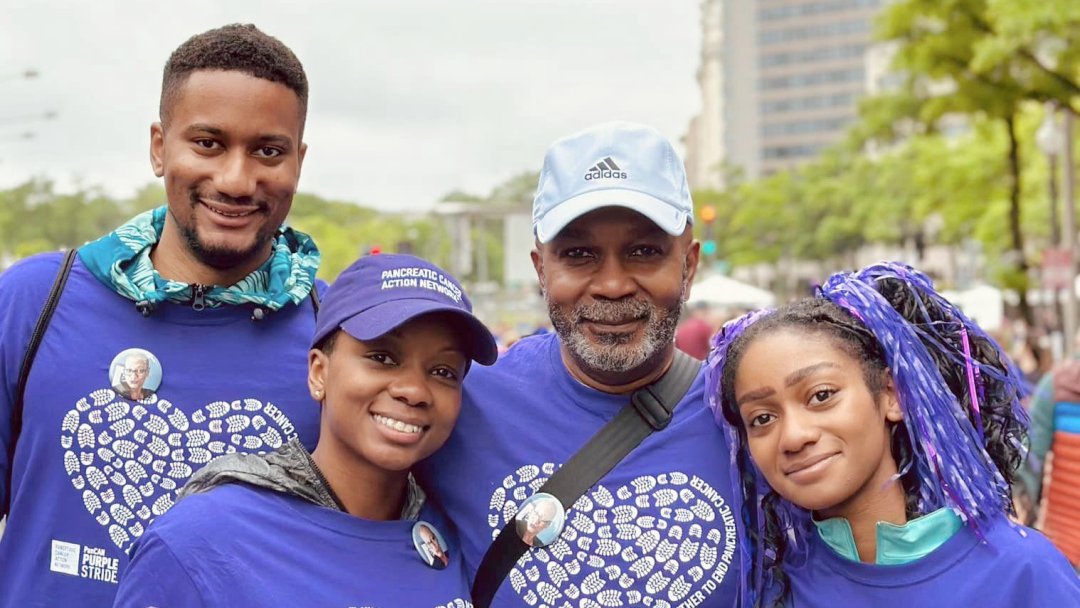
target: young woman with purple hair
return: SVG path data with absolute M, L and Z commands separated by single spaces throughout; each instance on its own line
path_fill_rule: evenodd
M 716 420 L 730 434 L 732 478 L 740 480 L 741 511 L 749 537 L 741 545 L 746 606 L 785 606 L 1080 606 L 1080 585 L 1072 568 L 1041 534 L 1012 522 L 1010 484 L 1026 450 L 1027 420 L 1020 403 L 1025 386 L 1014 365 L 979 327 L 937 293 L 928 277 L 902 264 L 879 264 L 856 272 L 835 274 L 812 296 L 776 310 L 754 312 L 728 323 L 715 338 L 708 362 L 708 389 Z

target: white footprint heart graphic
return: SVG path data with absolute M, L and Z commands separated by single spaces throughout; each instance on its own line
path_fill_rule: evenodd
M 289 440 L 280 422 L 293 426 L 276 408 L 278 421 L 265 410 L 273 405 L 252 399 L 213 402 L 188 415 L 168 401 L 152 396 L 145 401 L 129 402 L 109 389 L 101 389 L 80 400 L 63 418 L 61 433 L 65 469 L 88 511 L 107 532 L 114 543 L 126 552 L 153 518 L 172 507 L 176 492 L 196 470 L 217 456 L 233 452 L 268 452 Z
M 567 521 L 558 539 L 546 549 L 534 549 L 524 554 L 508 577 L 517 594 L 530 606 L 588 608 L 627 606 L 647 606 L 653 608 L 674 608 L 698 592 L 707 596 L 720 585 L 734 557 L 735 543 L 734 514 L 719 493 L 703 480 L 677 471 L 653 475 L 643 475 L 613 490 L 599 484 L 579 498 L 567 514 Z M 491 496 L 488 518 L 493 538 L 513 519 L 521 503 L 541 487 L 558 467 L 551 462 L 540 466 L 526 465 L 507 476 Z

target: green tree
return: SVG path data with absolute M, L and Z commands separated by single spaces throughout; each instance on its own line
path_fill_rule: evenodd
M 971 119 L 995 122 L 1006 140 L 1005 155 L 1008 195 L 1007 221 L 1012 271 L 1007 274 L 1010 286 L 1018 292 L 1020 310 L 1030 326 L 1035 324 L 1027 298 L 1029 263 L 1022 230 L 1023 166 L 1020 123 L 1026 103 L 1053 100 L 1067 106 L 1080 91 L 1077 81 L 1080 70 L 1080 56 L 1077 51 L 1080 16 L 1079 3 L 988 0 L 900 0 L 885 7 L 879 22 L 879 37 L 896 45 L 894 66 L 906 81 L 899 92 L 871 99 L 864 105 L 863 135 L 873 137 L 935 131 L 946 117 L 962 115 Z
M 0 192 L 0 251 L 7 257 L 19 258 L 38 251 L 77 247 L 109 231 L 126 217 L 127 213 L 124 205 L 95 188 L 65 194 L 57 193 L 53 181 L 34 179 L 12 189 Z
M 442 243 L 445 239 L 440 229 L 425 217 L 412 217 L 402 214 L 389 214 L 348 202 L 327 200 L 311 194 L 299 193 L 295 196 L 289 219 L 291 225 L 313 237 L 322 255 L 319 277 L 330 282 L 346 267 L 358 257 L 375 249 L 385 252 L 410 252 L 430 259 L 439 264 L 445 264 L 450 250 Z
M 150 184 L 140 189 L 129 199 L 112 199 L 97 188 L 82 189 L 69 193 L 58 193 L 49 180 L 32 180 L 14 188 L 0 191 L 0 261 L 5 264 L 17 259 L 44 251 L 76 247 L 109 232 L 135 214 L 161 205 L 165 200 L 164 189 L 158 184 Z M 450 246 L 440 226 L 425 217 L 383 213 L 348 202 L 327 200 L 311 194 L 297 193 L 289 219 L 290 224 L 313 236 L 323 255 L 318 277 L 331 282 L 351 261 L 376 246 L 386 252 L 407 250 L 442 264 L 447 262 Z
M 138 190 L 128 203 L 130 214 L 132 215 L 158 207 L 166 203 L 166 195 L 164 187 L 159 183 L 149 183 Z

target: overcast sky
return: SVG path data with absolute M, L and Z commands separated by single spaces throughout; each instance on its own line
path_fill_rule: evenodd
M 306 2 L 189 0 L 166 2 L 123 0 L 3 0 L 0 44 L 0 188 L 11 187 L 37 175 L 54 179 L 64 188 L 95 185 L 123 198 L 154 179 L 148 161 L 149 125 L 156 117 L 162 67 L 170 52 L 190 35 L 230 22 L 251 22 L 290 45 L 306 67 L 311 88 L 306 137 L 309 147 L 299 188 L 324 197 L 352 201 L 386 210 L 422 210 L 455 188 L 485 195 L 497 183 L 523 171 L 539 169 L 545 148 L 555 138 L 607 119 L 634 120 L 655 126 L 677 144 L 701 102 L 695 79 L 700 41 L 698 0 L 310 0 Z M 14 75 L 30 67 L 41 73 L 37 79 L 23 80 Z M 33 120 L 48 110 L 59 113 L 53 120 Z M 19 136 L 32 130 L 32 140 Z

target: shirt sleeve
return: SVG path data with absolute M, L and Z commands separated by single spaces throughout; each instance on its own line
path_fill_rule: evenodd
M 150 530 L 134 546 L 132 560 L 121 576 L 114 608 L 209 608 L 210 604 L 205 602 L 201 591 L 189 572 L 164 539 Z M 198 563 L 198 560 L 187 560 L 191 563 Z
M 1016 579 L 1009 586 L 1013 599 L 1004 605 L 1019 606 L 1080 606 L 1080 579 L 1076 571 L 1061 552 L 1040 532 L 1028 529 L 1027 535 L 1039 535 L 1028 538 L 1029 552 L 1027 560 L 1016 559 Z
M 59 265 L 58 254 L 36 256 L 20 261 L 0 274 L 0 310 L 5 311 L 0 317 L 0 518 L 8 514 L 11 498 L 12 461 L 15 449 L 16 436 L 14 407 L 18 391 L 18 379 L 22 363 L 34 326 L 41 312 Z

